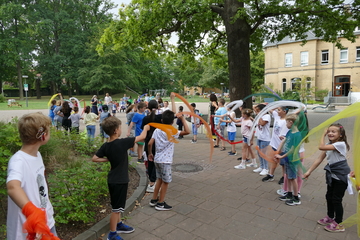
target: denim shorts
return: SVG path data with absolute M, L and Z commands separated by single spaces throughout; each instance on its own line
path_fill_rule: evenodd
M 172 173 L 171 168 L 172 164 L 170 163 L 159 163 L 155 162 L 156 174 L 156 178 L 158 178 L 162 179 L 163 182 L 170 183 L 172 180 Z
M 228 132 L 228 140 L 233 141 L 235 140 L 236 132 Z
M 290 166 L 290 163 L 287 161 L 285 161 L 285 169 L 287 176 L 288 179 L 296 179 L 297 177 L 297 168 L 294 167 L 296 166 Z
M 248 143 L 248 138 L 247 137 L 243 137 L 243 143 Z
M 198 131 L 197 125 L 193 123 L 192 125 L 192 129 L 193 135 L 197 135 Z

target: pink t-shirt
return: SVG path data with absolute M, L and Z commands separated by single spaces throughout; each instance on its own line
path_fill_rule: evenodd
M 248 119 L 242 119 L 241 124 L 241 132 L 243 137 L 249 138 L 250 134 L 250 130 L 253 124 L 253 122 L 250 118 Z

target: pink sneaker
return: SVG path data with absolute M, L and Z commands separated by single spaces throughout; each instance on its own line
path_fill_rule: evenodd
M 327 216 L 326 217 L 317 221 L 317 223 L 321 225 L 326 226 L 330 224 L 335 222 L 334 219 L 331 218 Z
M 324 227 L 324 229 L 330 232 L 344 232 L 345 230 L 344 226 L 339 224 L 337 224 L 334 220 L 334 222 Z

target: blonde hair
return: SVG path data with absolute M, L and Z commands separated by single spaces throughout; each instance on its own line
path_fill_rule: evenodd
M 294 124 L 295 120 L 296 122 L 297 116 L 296 114 L 291 114 L 287 115 L 285 119 L 288 121 L 292 121 Z
M 244 110 L 243 108 L 241 112 L 243 112 L 241 113 L 247 115 L 249 118 L 253 112 L 254 111 L 248 108 L 244 108 Z
M 23 144 L 35 144 L 36 142 L 41 141 L 41 137 L 42 137 L 44 133 L 48 133 L 50 129 L 51 123 L 51 122 L 50 118 L 39 112 L 35 112 L 37 113 L 32 113 L 24 115 L 21 117 L 18 123 L 18 129 L 20 136 L 20 138 Z

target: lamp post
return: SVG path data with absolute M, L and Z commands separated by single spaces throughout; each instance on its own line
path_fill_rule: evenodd
M 220 83 L 220 84 L 222 88 L 222 97 L 224 97 L 224 83 Z
M 24 75 L 21 77 L 25 79 L 24 88 L 24 89 L 26 96 L 26 107 L 28 107 L 28 98 L 27 95 L 28 97 L 27 91 L 28 93 L 28 84 L 26 83 L 26 79 L 29 77 L 26 75 Z

